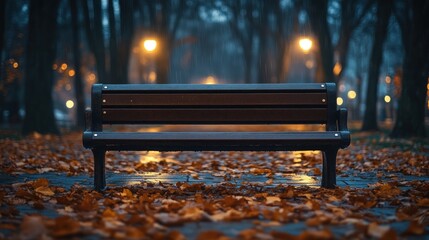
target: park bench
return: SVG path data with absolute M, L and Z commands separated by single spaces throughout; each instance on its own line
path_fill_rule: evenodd
M 336 109 L 336 85 L 332 83 L 289 83 L 287 84 L 231 84 L 217 85 L 171 84 L 160 85 L 146 84 L 96 84 L 92 85 L 91 110 L 87 110 L 87 127 L 83 135 L 83 146 L 92 150 L 94 157 L 94 186 L 96 190 L 102 190 L 106 187 L 105 172 L 105 152 L 113 150 L 118 151 L 205 151 L 279 151 L 318 150 L 322 151 L 323 161 L 321 187 L 332 188 L 336 186 L 336 157 L 338 149 L 347 147 L 350 143 L 350 133 L 347 127 L 347 109 Z M 127 132 L 103 131 L 103 126 L 109 124 L 214 124 L 218 125 L 227 124 L 325 124 L 324 131 L 253 132 Z

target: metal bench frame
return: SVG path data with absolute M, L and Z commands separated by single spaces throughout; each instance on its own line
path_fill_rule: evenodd
M 150 150 L 163 151 L 273 151 L 318 150 L 323 152 L 322 187 L 331 188 L 336 187 L 336 157 L 338 149 L 347 147 L 350 143 L 350 133 L 347 127 L 347 110 L 343 108 L 337 110 L 336 101 L 336 87 L 334 83 L 310 83 L 290 84 L 260 84 L 206 85 L 184 84 L 155 85 L 143 84 L 120 84 L 116 85 L 94 84 L 92 88 L 91 103 L 91 110 L 87 110 L 86 121 L 87 127 L 83 135 L 83 146 L 92 150 L 94 157 L 94 186 L 96 190 L 104 190 L 106 186 L 105 165 L 105 152 L 112 150 L 146 151 Z M 103 124 L 271 124 L 326 124 L 326 131 L 276 132 L 129 132 L 103 132 Z

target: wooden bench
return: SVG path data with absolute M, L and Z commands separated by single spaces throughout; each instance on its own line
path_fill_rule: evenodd
M 336 110 L 336 87 L 334 83 L 319 84 L 315 83 L 291 84 L 256 84 L 210 85 L 176 84 L 162 85 L 134 84 L 116 85 L 94 84 L 92 88 L 91 109 L 87 111 L 87 128 L 83 135 L 83 145 L 92 150 L 94 157 L 94 186 L 96 190 L 102 190 L 106 187 L 105 172 L 105 152 L 111 150 L 145 151 L 149 150 L 164 151 L 270 151 L 319 150 L 323 152 L 322 187 L 333 188 L 336 184 L 336 156 L 338 149 L 347 147 L 350 143 L 350 133 L 347 127 L 347 109 Z M 260 132 L 109 132 L 103 131 L 103 124 L 249 124 L 324 124 L 326 131 Z

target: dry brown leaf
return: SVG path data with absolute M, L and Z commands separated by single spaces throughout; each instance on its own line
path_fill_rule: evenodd
M 418 199 L 417 202 L 417 206 L 422 207 L 429 207 L 429 198 L 421 198 L 423 199 Z
M 49 186 L 49 182 L 48 179 L 44 178 L 41 178 L 36 180 L 32 182 L 31 183 L 32 187 L 35 189 L 41 187 L 45 187 Z
M 322 239 L 332 239 L 335 237 L 329 229 L 324 229 L 322 230 L 308 230 L 304 231 L 299 235 L 299 239 L 301 240 L 305 240 Z
M 48 196 L 52 196 L 56 194 L 51 190 L 52 189 L 46 186 L 41 186 L 37 188 L 36 187 L 35 192 L 36 192 L 43 195 Z
M 196 240 L 226 240 L 230 239 L 221 232 L 216 230 L 208 230 L 200 232 L 196 238 Z
M 80 225 L 78 221 L 68 216 L 62 216 L 55 219 L 54 225 L 50 227 L 50 231 L 51 235 L 55 237 L 60 238 L 66 237 L 78 234 L 80 231 Z
M 266 199 L 265 203 L 268 205 L 274 204 L 277 203 L 281 203 L 281 201 L 280 197 L 276 196 L 267 196 Z
M 41 239 L 43 235 L 45 235 L 47 231 L 43 222 L 43 218 L 40 216 L 25 216 L 22 221 L 20 228 L 20 234 L 19 232 L 20 239 L 26 240 L 33 239 Z
M 415 220 L 410 222 L 408 227 L 405 233 L 405 234 L 414 235 L 420 235 L 424 234 L 425 230 L 425 227 L 417 221 L 416 222 Z
M 82 199 L 80 203 L 76 206 L 76 210 L 80 211 L 84 211 L 88 212 L 89 211 L 93 211 L 98 209 L 98 204 L 95 198 L 90 194 L 85 194 Z
M 367 232 L 369 236 L 377 238 L 379 238 L 383 237 L 383 235 L 387 234 L 390 229 L 391 229 L 389 226 L 385 225 L 379 225 L 378 223 L 374 222 L 372 224 L 371 222 L 368 226 Z

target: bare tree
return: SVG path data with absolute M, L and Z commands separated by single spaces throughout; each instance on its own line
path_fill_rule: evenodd
M 80 37 L 79 20 L 78 5 L 77 7 L 78 2 L 74 0 L 69 0 L 69 3 L 71 15 L 72 37 L 72 46 L 73 60 L 76 71 L 75 70 L 74 83 L 74 89 L 76 101 L 77 122 L 77 126 L 83 130 L 84 124 L 85 99 L 84 97 L 82 77 L 81 70 L 81 60 Z
M 388 25 L 392 10 L 393 0 L 377 0 L 377 10 L 376 17 L 377 15 L 376 25 L 374 31 L 374 39 L 372 48 L 368 73 L 368 82 L 366 92 L 366 97 L 364 117 L 363 121 L 362 130 L 378 130 L 377 119 L 377 108 L 378 86 L 378 82 L 380 70 L 380 67 L 382 63 L 383 51 L 383 47 L 387 34 Z
M 4 101 L 4 84 L 3 80 L 4 78 L 2 77 L 4 65 L 3 60 L 3 55 L 5 31 L 6 13 L 6 0 L 2 0 L 1 2 L 0 0 L 0 123 L 4 122 L 3 121 Z
M 307 1 L 307 11 L 309 18 L 309 20 L 312 30 L 316 36 L 318 44 L 319 52 L 319 56 L 315 56 L 320 64 L 318 64 L 319 71 L 321 71 L 321 75 L 317 81 L 322 82 L 334 82 L 335 80 L 333 72 L 333 49 L 329 27 L 327 19 L 328 14 L 328 0 L 319 0 L 315 1 Z
M 96 67 L 98 76 L 98 81 L 100 82 L 107 83 L 111 80 L 107 78 L 106 67 L 106 61 L 105 42 L 103 34 L 102 17 L 102 9 L 101 0 L 81 0 L 81 2 L 83 9 L 84 22 L 85 30 L 88 43 L 90 50 L 94 55 L 96 63 Z M 89 3 L 92 3 L 90 7 Z
M 158 43 L 160 51 L 157 52 L 156 57 L 157 79 L 157 83 L 168 83 L 170 68 L 170 58 L 174 45 L 178 28 L 186 9 L 187 2 L 182 0 L 178 1 L 162 0 L 148 0 L 147 5 L 151 24 L 153 31 L 157 36 Z
M 429 21 L 429 1 L 422 1 L 414 0 L 412 1 L 402 1 L 398 3 L 399 7 L 395 9 L 395 14 L 400 26 L 404 51 L 402 88 L 397 111 L 397 118 L 391 136 L 399 138 L 416 137 L 426 137 L 424 118 L 425 108 L 427 79 L 429 75 L 429 28 L 426 26 Z
M 347 66 L 348 62 L 348 56 L 350 41 L 355 31 L 359 26 L 362 22 L 364 18 L 373 5 L 373 1 L 369 0 L 362 1 L 357 1 L 341 0 L 340 3 L 341 9 L 341 13 L 340 17 L 341 21 L 341 24 L 339 32 L 339 38 L 337 43 L 334 48 L 337 61 L 340 64 L 341 68 L 337 76 L 337 82 L 342 75 Z
M 252 82 L 251 75 L 253 56 L 252 52 L 254 39 L 254 32 L 255 26 L 254 19 L 252 13 L 256 10 L 256 6 L 254 1 L 236 1 L 234 0 L 227 3 L 231 11 L 231 17 L 228 22 L 229 26 L 232 31 L 234 35 L 238 40 L 242 49 L 243 54 L 244 70 L 244 82 L 248 83 Z M 243 29 L 239 28 L 242 24 Z

